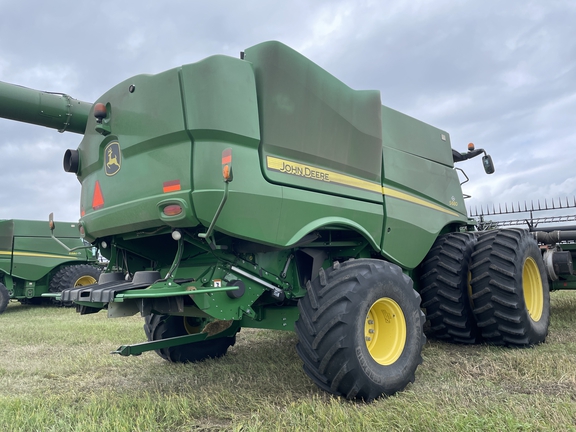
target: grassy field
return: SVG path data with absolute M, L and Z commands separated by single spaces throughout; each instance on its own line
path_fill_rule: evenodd
M 367 404 L 346 401 L 321 392 L 305 376 L 295 350 L 296 338 L 292 333 L 242 329 L 237 342 L 222 359 L 187 365 L 170 364 L 151 352 L 128 358 L 108 354 L 120 345 L 144 341 L 141 317 L 107 319 L 104 313 L 82 316 L 69 309 L 11 304 L 0 318 L 0 431 L 180 431 L 223 430 L 241 431 L 310 430 L 375 431 L 391 430 L 414 431 L 466 431 L 497 430 L 501 431 L 576 430 L 576 292 L 552 292 L 552 320 L 547 343 L 532 349 L 509 349 L 485 346 L 460 346 L 428 341 L 423 350 L 424 363 L 417 371 L 415 383 L 395 396 Z

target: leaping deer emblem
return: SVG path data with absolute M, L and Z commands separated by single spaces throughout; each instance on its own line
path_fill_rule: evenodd
M 111 148 L 108 148 L 108 160 L 106 164 L 107 167 L 110 168 L 114 165 L 116 165 L 119 169 L 120 167 L 120 166 L 117 159 L 117 156 L 113 154 L 113 152 Z
M 120 148 L 118 142 L 112 142 L 106 147 L 105 152 L 105 167 L 106 175 L 111 176 L 115 175 L 119 171 L 121 167 L 121 155 Z

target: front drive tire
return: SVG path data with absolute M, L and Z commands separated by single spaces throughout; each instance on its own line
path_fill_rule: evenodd
M 149 341 L 153 341 L 191 334 L 199 333 L 206 330 L 207 325 L 215 326 L 222 325 L 229 327 L 230 322 L 222 321 L 216 321 L 208 324 L 204 319 L 188 317 L 152 314 L 145 317 L 144 329 Z M 210 358 L 219 358 L 226 354 L 229 347 L 234 345 L 236 341 L 236 332 L 233 336 L 227 337 L 223 337 L 192 343 L 160 349 L 155 351 L 163 359 L 171 362 L 178 363 L 198 362 Z M 230 325 L 238 325 L 236 321 Z
M 420 309 L 420 297 L 413 287 L 412 280 L 397 266 L 384 261 L 371 259 L 350 260 L 341 264 L 337 262 L 329 269 L 320 271 L 318 277 L 307 285 L 307 295 L 299 301 L 299 318 L 294 325 L 298 337 L 297 352 L 303 361 L 306 374 L 321 388 L 330 393 L 352 399 L 372 400 L 383 395 L 391 395 L 403 389 L 414 380 L 416 367 L 422 362 L 421 351 L 426 339 L 423 333 L 424 316 Z
M 521 346 L 530 346 L 544 342 L 547 335 L 550 318 L 550 297 L 549 286 L 541 253 L 537 244 L 528 231 L 518 229 L 493 230 L 480 237 L 472 257 L 472 277 L 471 284 L 473 293 L 474 313 L 485 340 L 496 345 Z

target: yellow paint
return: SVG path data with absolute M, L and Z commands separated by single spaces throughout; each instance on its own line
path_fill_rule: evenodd
M 77 257 L 69 255 L 62 255 L 48 254 L 38 253 L 20 252 L 0 251 L 0 255 L 12 255 L 16 256 L 35 257 L 47 258 L 68 259 L 78 259 Z
M 339 184 L 372 192 L 380 193 L 386 196 L 398 199 L 448 214 L 455 217 L 460 217 L 460 214 L 433 203 L 410 194 L 386 187 L 382 186 L 378 183 L 367 181 L 350 176 L 304 164 L 277 158 L 271 156 L 267 156 L 267 165 L 268 169 L 287 174 L 329 183 Z

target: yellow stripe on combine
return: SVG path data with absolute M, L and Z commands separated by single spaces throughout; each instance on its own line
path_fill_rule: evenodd
M 419 205 L 457 217 L 462 216 L 456 212 L 410 194 L 386 187 L 382 187 L 379 183 L 372 182 L 311 166 L 270 156 L 267 156 L 267 168 L 279 172 L 300 177 L 307 178 L 328 183 L 333 183 L 352 187 L 368 191 L 380 193 L 385 196 L 396 198 L 408 202 Z
M 35 257 L 47 258 L 70 259 L 77 259 L 79 258 L 73 255 L 62 255 L 50 254 L 38 253 L 20 252 L 0 251 L 0 255 L 12 255 L 16 256 Z
M 442 212 L 458 217 L 462 215 L 458 213 L 450 210 L 422 199 L 409 194 L 385 187 L 382 187 L 382 195 L 396 198 L 419 205 L 423 206 Z
M 381 192 L 379 183 L 372 182 L 360 179 L 350 176 L 295 162 L 281 159 L 270 156 L 267 156 L 267 167 L 272 170 L 287 174 L 311 179 L 328 183 L 334 183 L 369 191 L 379 193 Z

